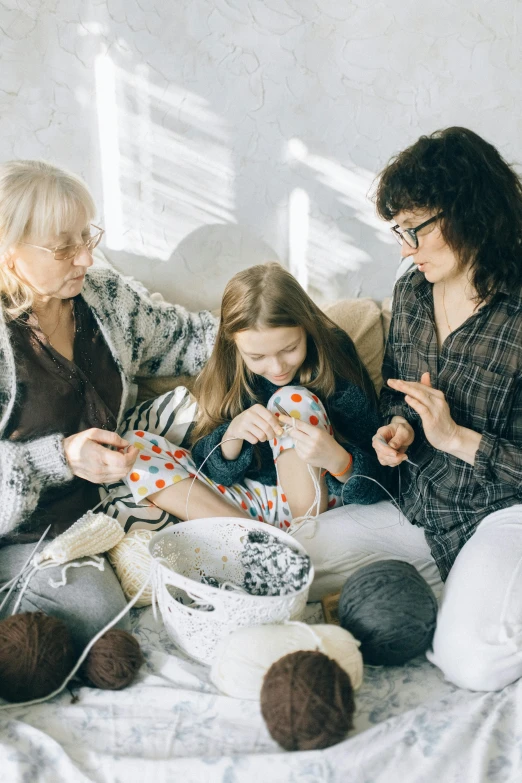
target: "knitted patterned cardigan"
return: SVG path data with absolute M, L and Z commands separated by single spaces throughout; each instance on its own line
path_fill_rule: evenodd
M 128 403 L 131 385 L 135 376 L 147 377 L 183 374 L 193 375 L 200 371 L 209 357 L 215 340 L 216 320 L 208 311 L 190 313 L 180 306 L 153 301 L 145 288 L 137 281 L 125 278 L 112 269 L 91 267 L 87 272 L 81 295 L 92 311 L 119 370 L 122 382 L 122 398 L 118 418 L 118 426 Z M 12 531 L 35 509 L 41 492 L 48 487 L 65 483 L 73 478 L 63 450 L 63 434 L 57 433 L 26 442 L 13 442 L 1 438 L 14 406 L 17 389 L 15 361 L 3 310 L 0 319 L 0 536 Z

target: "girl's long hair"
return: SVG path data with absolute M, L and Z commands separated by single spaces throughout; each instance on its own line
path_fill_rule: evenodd
M 337 379 L 345 379 L 359 386 L 376 405 L 376 396 L 374 387 L 350 337 L 333 322 L 312 300 L 293 276 L 276 262 L 251 267 L 235 275 L 225 287 L 221 309 L 221 317 L 215 345 L 211 357 L 196 381 L 195 393 L 199 404 L 199 417 L 192 433 L 192 443 L 207 435 L 223 423 L 229 421 L 258 400 L 255 390 L 255 375 L 246 366 L 235 344 L 234 336 L 243 330 L 285 327 L 303 327 L 307 337 L 306 357 L 293 382 L 309 388 L 324 402 L 334 393 Z

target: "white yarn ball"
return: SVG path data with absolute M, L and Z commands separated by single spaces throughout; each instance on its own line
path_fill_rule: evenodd
M 110 561 L 121 584 L 124 594 L 130 601 L 141 588 L 148 577 L 153 560 L 148 549 L 148 544 L 156 532 L 144 529 L 138 529 L 130 532 L 114 547 L 107 553 Z M 152 586 L 150 583 L 134 606 L 142 607 L 152 604 Z
M 335 625 L 307 625 L 303 623 L 276 624 L 241 628 L 219 641 L 210 676 L 212 681 L 221 692 L 233 697 L 247 699 L 259 699 L 264 676 L 272 664 L 287 654 L 298 651 L 318 649 L 339 664 L 349 676 L 354 690 L 360 687 L 363 677 L 363 660 L 358 648 L 360 644 L 347 630 Z

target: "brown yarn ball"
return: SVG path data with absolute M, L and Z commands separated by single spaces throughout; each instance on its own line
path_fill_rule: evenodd
M 47 696 L 60 686 L 74 666 L 76 658 L 74 645 L 68 628 L 62 620 L 40 612 L 16 614 L 0 621 L 0 696 L 11 702 L 22 702 Z
M 110 629 L 94 644 L 81 668 L 80 673 L 89 685 L 102 689 L 115 690 L 123 689 L 131 684 L 144 661 L 143 655 L 138 642 L 130 633 L 119 629 Z
M 299 651 L 284 656 L 273 664 L 265 675 L 261 691 L 261 711 L 272 738 L 286 750 L 308 750 L 325 748 L 342 741 L 353 726 L 353 716 L 355 708 L 352 684 L 348 675 L 335 661 L 319 651 Z

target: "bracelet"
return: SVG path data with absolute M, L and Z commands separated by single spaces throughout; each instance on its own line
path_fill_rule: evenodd
M 330 471 L 330 475 L 331 475 L 335 477 L 340 477 L 344 475 L 349 471 L 353 464 L 353 457 L 350 453 L 349 456 L 349 461 L 347 465 L 344 470 L 343 470 L 339 473 L 334 473 Z

